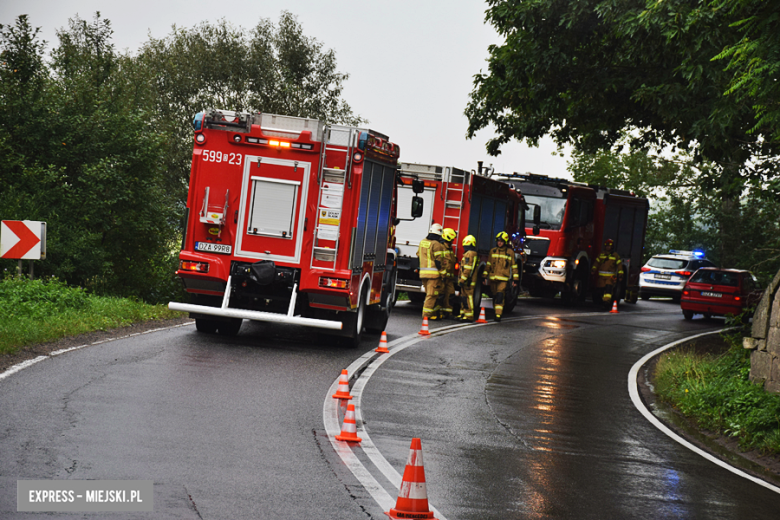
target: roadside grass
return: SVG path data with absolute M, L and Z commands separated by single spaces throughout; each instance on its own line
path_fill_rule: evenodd
M 780 454 L 780 395 L 769 394 L 760 386 L 749 382 L 750 352 L 742 347 L 742 335 L 749 335 L 749 329 L 739 326 L 739 318 L 729 321 L 728 325 L 737 326 L 736 330 L 721 333 L 728 346 L 728 351 L 718 354 L 697 352 L 694 347 L 686 347 L 667 352 L 660 356 L 654 371 L 654 385 L 658 398 L 695 422 L 698 428 L 734 438 L 742 450 L 756 450 L 762 454 Z
M 0 281 L 0 354 L 13 354 L 26 345 L 43 343 L 88 332 L 110 329 L 148 320 L 179 318 L 183 313 L 171 311 L 164 305 L 151 305 L 130 299 L 95 296 L 79 288 L 69 287 L 58 279 L 35 280 L 7 277 Z

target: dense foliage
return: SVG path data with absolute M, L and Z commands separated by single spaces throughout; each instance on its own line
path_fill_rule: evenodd
M 563 0 L 488 0 L 487 19 L 505 40 L 502 44 L 489 47 L 488 74 L 477 74 L 467 111 L 470 137 L 484 127 L 494 126 L 497 134 L 487 145 L 489 153 L 499 154 L 501 145 L 514 138 L 536 145 L 543 136 L 550 135 L 560 144 L 570 144 L 581 153 L 633 151 L 686 151 L 694 162 L 708 165 L 699 169 L 697 184 L 720 215 L 715 224 L 721 263 L 734 266 L 742 249 L 740 226 L 743 199 L 748 185 L 763 190 L 777 188 L 778 144 L 769 137 L 777 130 L 757 117 L 752 94 L 734 84 L 736 68 L 744 65 L 744 34 L 739 24 L 751 2 L 730 2 L 707 0 L 628 1 L 582 0 L 574 3 Z M 778 40 L 767 27 L 741 24 L 750 30 Z M 761 51 L 767 61 L 775 58 Z M 724 60 L 734 58 L 732 67 Z
M 735 438 L 742 449 L 755 449 L 765 453 L 780 454 L 780 396 L 766 393 L 761 386 L 752 384 L 748 379 L 750 367 L 750 352 L 741 347 L 741 334 L 735 334 L 729 337 L 731 348 L 723 354 L 697 353 L 695 349 L 676 350 L 663 354 L 657 363 L 654 376 L 655 390 L 660 399 L 670 404 L 684 415 L 694 420 L 699 428 Z
M 175 274 L 192 149 L 192 118 L 196 112 L 209 108 L 267 111 L 320 118 L 332 122 L 360 122 L 340 96 L 347 75 L 337 72 L 334 51 L 325 51 L 316 40 L 306 37 L 293 15 L 283 12 L 278 26 L 265 19 L 249 32 L 223 22 L 173 30 L 171 35 L 160 40 L 150 39 L 135 55 L 118 53 L 113 47 L 111 24 L 97 13 L 91 23 L 76 17 L 57 33 L 58 43 L 47 58 L 44 44 L 23 14 L 13 25 L 0 25 L 0 149 L 5 161 L 0 173 L 0 220 L 38 220 L 47 222 L 47 258 L 35 263 L 36 274 L 55 277 L 99 294 L 129 296 L 157 303 L 182 297 Z M 17 261 L 1 260 L 0 269 L 13 273 Z
M 131 299 L 92 295 L 78 287 L 70 287 L 55 278 L 31 280 L 24 278 L 7 277 L 0 280 L 0 325 L 0 354 L 11 354 L 26 345 L 46 342 L 97 330 L 104 330 L 142 321 L 179 317 L 179 313 L 168 310 L 165 305 L 150 305 Z

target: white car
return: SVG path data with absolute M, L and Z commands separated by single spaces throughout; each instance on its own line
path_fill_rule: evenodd
M 669 254 L 658 255 L 654 256 L 641 268 L 639 286 L 639 295 L 643 300 L 647 300 L 652 296 L 670 296 L 676 303 L 680 300 L 684 286 L 693 273 L 702 267 L 717 267 L 714 263 L 706 259 L 702 251 L 689 251 L 671 250 Z

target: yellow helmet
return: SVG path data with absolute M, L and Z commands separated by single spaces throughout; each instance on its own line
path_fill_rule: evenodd
M 462 244 L 464 247 L 469 246 L 476 246 L 476 238 L 472 235 L 468 235 L 463 239 Z
M 505 242 L 505 243 L 509 241 L 508 240 L 509 238 L 507 233 L 503 231 L 501 232 L 499 232 L 496 236 L 496 240 L 501 240 Z
M 452 241 L 456 238 L 457 234 L 453 229 L 449 228 L 445 228 L 442 233 L 442 237 L 443 239 L 448 241 Z

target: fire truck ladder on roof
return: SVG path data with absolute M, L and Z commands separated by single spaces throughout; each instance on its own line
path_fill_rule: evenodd
M 442 197 L 444 201 L 444 213 L 442 226 L 445 228 L 451 228 L 456 231 L 459 231 L 462 217 L 465 192 L 471 177 L 467 172 L 454 168 L 447 167 L 443 176 L 443 180 L 446 187 L 442 192 Z M 453 244 L 453 249 L 458 255 L 458 243 L 461 240 L 456 240 Z
M 318 174 L 319 193 L 318 210 L 318 222 L 315 230 L 310 267 L 314 268 L 314 261 L 331 264 L 327 267 L 317 266 L 317 268 L 335 271 L 340 241 L 340 221 L 343 204 L 344 190 L 351 187 L 352 181 L 351 165 L 353 150 L 357 143 L 359 132 L 356 128 L 333 125 L 328 125 L 323 130 L 323 134 L 319 169 Z M 337 151 L 342 152 L 346 149 L 344 165 L 340 166 L 331 164 L 328 168 L 328 151 Z M 323 212 L 328 220 L 336 220 L 337 224 L 328 223 L 322 224 Z M 335 242 L 333 247 L 325 246 L 324 241 Z

